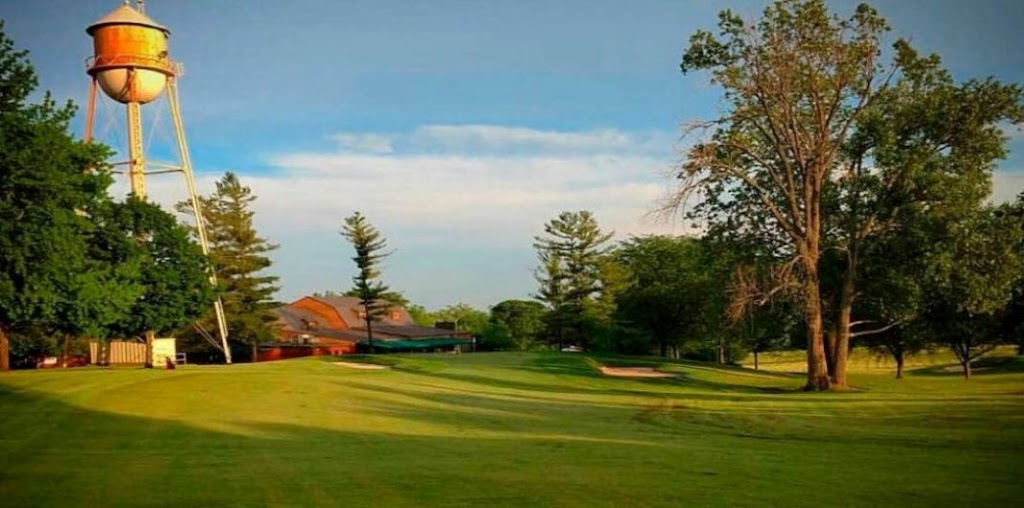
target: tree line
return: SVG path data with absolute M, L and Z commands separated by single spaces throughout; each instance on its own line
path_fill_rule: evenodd
M 589 211 L 564 212 L 544 225 L 546 236 L 538 237 L 537 299 L 542 305 L 535 314 L 531 346 L 563 348 L 570 345 L 592 350 L 735 363 L 753 353 L 755 369 L 759 352 L 807 347 L 808 340 L 801 289 L 790 272 L 743 238 L 713 230 L 699 236 L 637 236 L 612 244 Z M 944 346 L 956 353 L 966 376 L 970 376 L 970 362 L 1000 344 L 1024 346 L 1024 195 L 1011 204 L 978 206 L 963 215 L 893 239 L 901 244 L 865 252 L 859 281 L 864 289 L 854 309 L 850 347 L 859 345 L 893 357 L 900 378 L 906 356 Z M 832 295 L 843 287 L 837 266 L 828 263 L 821 293 Z M 497 317 L 498 305 L 492 311 L 492 322 L 508 323 L 508 317 Z

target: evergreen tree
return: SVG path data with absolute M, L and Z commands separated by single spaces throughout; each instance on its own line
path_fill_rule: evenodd
M 560 257 L 555 252 L 548 250 L 538 250 L 538 256 L 540 260 L 540 265 L 535 271 L 535 278 L 541 286 L 534 298 L 548 305 L 548 310 L 543 317 L 548 341 L 556 344 L 559 350 L 563 348 L 565 334 L 564 327 L 566 308 L 566 297 L 565 278 Z
M 601 258 L 605 251 L 602 246 L 612 237 L 611 233 L 603 233 L 591 212 L 585 210 L 577 212 L 564 212 L 544 226 L 546 236 L 536 236 L 534 245 L 538 252 L 542 265 L 537 277 L 541 284 L 538 299 L 548 304 L 552 313 L 549 321 L 552 325 L 560 346 L 566 338 L 585 346 L 590 342 L 595 322 L 599 320 L 596 296 L 602 292 L 601 275 Z
M 386 247 L 386 241 L 378 230 L 358 211 L 345 219 L 341 234 L 351 242 L 356 253 L 352 260 L 357 264 L 358 272 L 353 278 L 354 286 L 351 293 L 358 297 L 363 307 L 363 314 L 367 330 L 369 351 L 373 351 L 373 340 L 372 323 L 385 315 L 391 305 L 384 298 L 389 292 L 389 288 L 379 281 L 380 272 L 377 268 L 381 260 L 391 253 L 383 252 Z
M 228 171 L 217 184 L 215 193 L 199 198 L 210 244 L 210 258 L 219 282 L 230 338 L 249 346 L 252 361 L 257 361 L 259 344 L 273 339 L 276 335 L 271 325 L 275 318 L 270 310 L 275 304 L 271 296 L 280 288 L 276 285 L 279 277 L 266 274 L 273 261 L 267 255 L 279 247 L 258 235 L 253 224 L 251 205 L 257 198 L 248 186 L 242 185 L 237 175 Z M 190 202 L 178 203 L 178 211 L 191 213 Z M 211 323 L 215 322 L 212 315 L 205 320 Z

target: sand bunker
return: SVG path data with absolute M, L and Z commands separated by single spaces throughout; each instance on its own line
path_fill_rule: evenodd
M 653 368 L 645 367 L 600 367 L 600 371 L 606 376 L 621 377 L 654 378 L 668 378 L 677 377 L 677 374 L 657 371 Z
M 372 370 L 381 370 L 389 368 L 383 365 L 349 362 L 334 362 L 333 365 L 339 366 L 357 369 Z

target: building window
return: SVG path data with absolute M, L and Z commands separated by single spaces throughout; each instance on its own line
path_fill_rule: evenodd
M 396 321 L 400 319 L 400 312 L 396 311 L 392 311 L 391 314 L 391 320 L 392 320 Z
M 361 310 L 362 311 L 358 311 L 358 317 L 361 319 L 366 319 L 366 312 Z

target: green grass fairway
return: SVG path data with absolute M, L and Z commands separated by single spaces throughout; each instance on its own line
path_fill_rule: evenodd
M 940 365 L 909 371 L 907 379 L 896 381 L 889 370 L 865 369 L 850 376 L 856 391 L 826 394 L 803 393 L 801 376 L 689 364 L 663 363 L 660 368 L 680 375 L 673 379 L 602 378 L 583 354 L 489 354 L 388 356 L 374 359 L 394 367 L 386 370 L 359 370 L 332 365 L 333 359 L 307 359 L 228 367 L 184 367 L 174 371 L 95 368 L 18 372 L 0 376 L 0 506 L 756 506 L 1020 506 L 1024 490 L 1024 361 L 1010 357 L 992 359 L 968 382 Z M 645 365 L 643 360 L 593 358 L 607 365 Z

